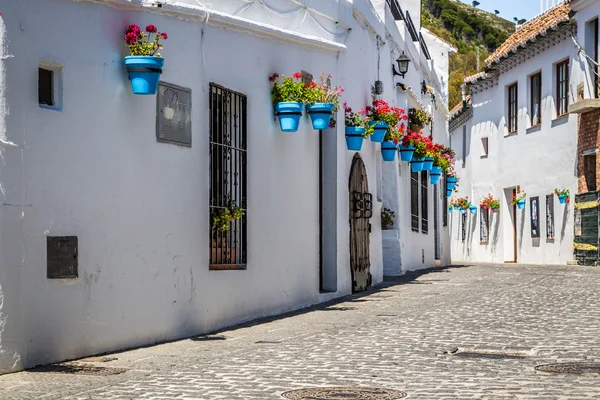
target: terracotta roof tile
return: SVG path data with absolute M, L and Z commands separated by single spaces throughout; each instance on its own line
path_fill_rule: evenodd
M 554 7 L 537 17 L 525 23 L 519 30 L 514 33 L 493 53 L 485 60 L 486 64 L 490 64 L 497 61 L 504 56 L 515 50 L 521 45 L 525 43 L 529 40 L 555 26 L 562 22 L 570 20 L 569 15 L 570 9 L 569 4 L 570 0 L 565 1 Z
M 462 110 L 463 106 L 463 102 L 461 100 L 452 110 L 451 109 L 449 113 L 451 117 L 453 116 L 461 110 Z M 467 95 L 465 99 L 466 103 L 469 104 L 471 99 L 471 95 Z

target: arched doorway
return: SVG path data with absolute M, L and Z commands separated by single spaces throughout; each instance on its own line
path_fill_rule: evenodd
M 370 234 L 371 228 L 370 221 L 373 205 L 372 196 L 368 191 L 368 180 L 364 162 L 357 152 L 353 159 L 349 177 L 350 241 L 350 256 L 352 283 L 352 288 L 353 292 L 363 291 L 371 285 L 370 262 Z

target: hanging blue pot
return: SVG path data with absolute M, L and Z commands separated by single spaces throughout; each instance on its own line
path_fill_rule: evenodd
M 441 167 L 433 166 L 430 172 L 430 183 L 433 185 L 437 184 L 437 183 L 441 177 L 442 169 Z
M 458 210 L 459 208 L 459 206 L 457 205 L 455 205 L 453 206 L 455 210 Z
M 461 208 L 460 211 L 461 214 L 466 214 L 467 210 L 463 208 Z
M 567 200 L 566 196 L 564 197 L 560 197 L 559 195 L 559 200 L 560 204 L 566 204 L 566 200 Z
M 452 196 L 452 190 L 447 190 L 446 198 L 447 196 L 448 198 Z
M 371 141 L 373 142 L 377 142 L 381 143 L 384 140 L 387 129 L 389 125 L 387 123 L 380 121 L 372 121 L 368 123 L 370 124 L 369 125 L 374 126 L 374 132 L 371 136 Z
M 453 190 L 455 187 L 458 181 L 458 178 L 454 177 L 447 177 L 446 181 L 447 183 L 447 190 Z
M 423 169 L 423 159 L 421 158 L 422 159 L 413 158 L 410 162 L 412 172 L 421 172 Z
M 476 214 L 477 212 L 477 206 L 473 206 L 473 205 L 469 207 L 469 210 L 471 214 Z
M 448 206 L 448 212 L 451 213 L 452 213 L 453 207 L 452 206 Z
M 415 147 L 411 145 L 407 146 L 400 145 L 399 147 L 400 155 L 402 161 L 409 162 L 412 160 L 415 148 Z
M 517 203 L 517 205 L 519 209 L 523 209 L 525 208 L 525 204 L 526 204 L 525 200 L 519 200 Z
M 364 140 L 363 135 L 365 131 L 365 128 L 361 127 L 345 126 L 345 134 L 347 146 L 347 149 L 353 151 L 360 151 L 362 147 L 363 141 Z
M 124 60 L 129 76 L 134 94 L 139 95 L 151 95 L 156 94 L 160 77 L 164 63 L 164 58 L 152 56 L 127 56 Z
M 425 157 L 423 160 L 423 170 L 428 171 L 430 171 L 433 166 L 434 159 L 431 157 Z
M 280 128 L 283 132 L 297 132 L 299 124 L 302 114 L 302 104 L 298 102 L 278 102 L 275 107 L 277 116 L 279 120 Z
M 394 161 L 397 151 L 397 145 L 392 141 L 384 141 L 381 145 L 381 149 L 382 157 L 384 161 Z
M 334 103 L 317 103 L 308 106 L 308 113 L 311 119 L 314 130 L 321 130 L 329 128 L 331 115 L 334 107 Z

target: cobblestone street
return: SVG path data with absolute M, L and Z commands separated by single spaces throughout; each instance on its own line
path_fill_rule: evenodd
M 63 374 L 35 370 L 0 377 L 0 400 L 42 399 L 46 400 L 195 399 L 261 400 L 280 399 L 283 391 L 320 386 L 371 386 L 400 390 L 410 399 L 600 399 L 600 374 L 552 374 L 537 372 L 533 367 L 554 362 L 600 362 L 600 269 L 591 267 L 549 267 L 502 265 L 479 265 L 437 270 L 414 278 L 390 282 L 369 292 L 297 314 L 197 338 L 105 356 L 116 360 L 105 362 L 77 362 L 69 365 L 111 368 L 95 372 L 101 375 Z

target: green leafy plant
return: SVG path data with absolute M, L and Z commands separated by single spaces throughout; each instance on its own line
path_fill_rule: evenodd
M 313 80 L 305 89 L 306 93 L 306 103 L 312 105 L 316 103 L 333 103 L 334 107 L 333 111 L 335 112 L 339 110 L 339 100 L 345 89 L 341 86 L 336 86 L 330 87 L 329 83 L 331 78 L 333 77 L 332 74 L 326 75 L 321 72 L 320 79 L 320 83 Z
M 492 209 L 491 210 L 495 211 L 499 210 L 500 206 L 499 200 L 494 198 L 489 192 L 488 195 L 481 200 L 480 206 L 488 210 Z
M 467 197 L 460 197 L 456 199 L 454 204 L 458 207 L 462 209 L 467 210 L 471 205 L 467 195 Z
M 345 112 L 345 127 L 361 127 L 365 129 L 365 131 L 362 136 L 365 138 L 374 133 L 374 128 L 368 124 L 368 123 L 365 119 L 363 114 L 353 112 L 352 108 L 348 107 L 347 102 L 344 102 L 343 105 Z
M 222 208 L 212 214 L 212 225 L 213 229 L 224 232 L 229 231 L 231 222 L 239 219 L 244 215 L 244 211 L 239 207 L 237 207 L 235 201 L 231 201 L 229 207 Z
M 271 91 L 273 104 L 276 104 L 280 102 L 291 102 L 306 103 L 306 88 L 302 80 L 302 74 L 299 72 L 295 72 L 292 77 L 288 77 L 275 73 L 268 77 L 273 86 Z
M 384 208 L 381 213 L 381 219 L 382 229 L 387 229 L 392 226 L 394 225 L 395 212 L 387 208 Z
M 446 172 L 453 167 L 455 160 L 454 161 L 455 154 L 453 150 L 443 145 L 439 145 L 439 150 L 434 156 L 434 165 L 442 168 L 442 172 Z
M 563 196 L 569 198 L 570 196 L 570 190 L 568 189 L 560 189 L 556 188 L 554 191 L 557 196 Z
M 151 24 L 147 25 L 144 33 L 137 24 L 134 24 L 129 25 L 124 38 L 132 56 L 149 56 L 162 57 L 158 51 L 163 48 L 162 46 L 161 39 L 166 40 L 168 37 L 167 33 L 163 32 L 159 32 L 155 26 Z
M 526 193 L 523 191 L 522 191 L 520 187 L 517 187 L 516 194 L 513 194 L 513 199 L 510 204 L 513 205 L 517 204 L 517 203 L 525 200 L 526 198 Z
M 420 109 L 410 108 L 408 113 L 409 121 L 410 125 L 417 125 L 421 127 L 431 124 L 431 115 L 427 111 Z

